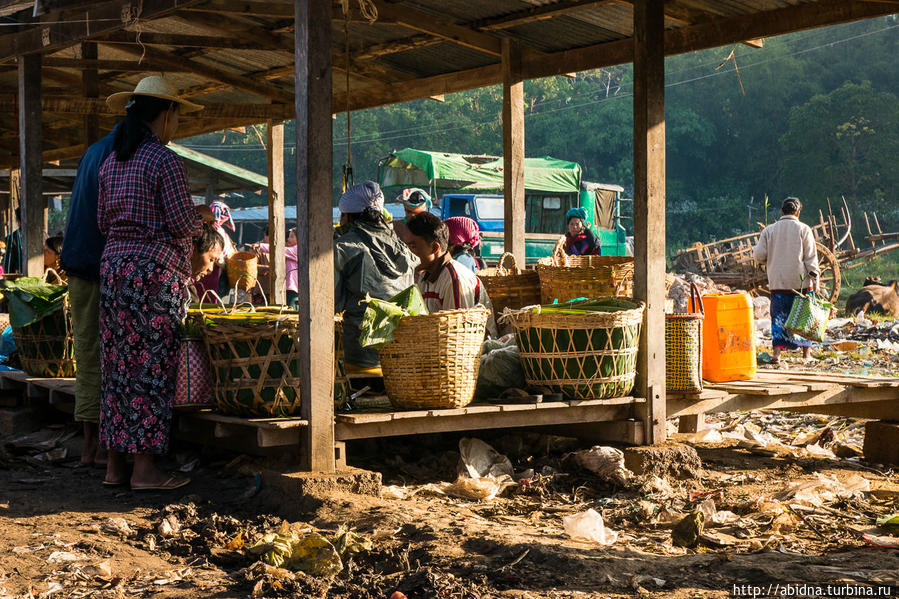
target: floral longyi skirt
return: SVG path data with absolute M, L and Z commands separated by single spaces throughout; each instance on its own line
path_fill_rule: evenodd
M 182 276 L 147 259 L 111 258 L 101 263 L 100 328 L 102 385 L 101 391 L 100 438 L 101 446 L 124 453 L 165 453 L 169 442 L 177 367 L 179 326 L 185 315 L 188 294 L 186 282 Z

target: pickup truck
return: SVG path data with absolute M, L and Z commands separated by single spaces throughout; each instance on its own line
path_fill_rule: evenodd
M 586 210 L 594 233 L 600 242 L 602 255 L 623 256 L 627 254 L 627 241 L 625 229 L 620 225 L 620 195 L 623 190 L 620 186 L 584 182 L 580 193 L 527 193 L 525 225 L 526 233 L 526 262 L 533 265 L 540 258 L 550 256 L 557 241 L 567 228 L 565 216 L 570 208 L 580 206 Z M 495 263 L 504 251 L 504 201 L 502 195 L 449 193 L 441 198 L 441 219 L 446 219 L 455 216 L 465 216 L 473 219 L 478 223 L 482 237 L 481 257 L 489 264 Z

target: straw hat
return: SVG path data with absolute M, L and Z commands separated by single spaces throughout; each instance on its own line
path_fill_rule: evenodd
M 203 109 L 203 106 L 178 97 L 176 89 L 168 83 L 164 77 L 157 75 L 142 78 L 133 91 L 120 92 L 110 95 L 106 101 L 111 110 L 118 113 L 124 112 L 133 95 L 149 96 L 172 101 L 180 104 L 180 110 L 182 114 L 194 112 Z

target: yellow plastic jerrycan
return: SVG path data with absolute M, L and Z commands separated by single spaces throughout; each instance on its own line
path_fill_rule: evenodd
M 757 368 L 753 308 L 751 297 L 747 293 L 741 292 L 726 293 L 714 292 L 703 295 L 702 301 L 705 312 L 703 327 L 703 352 L 702 371 L 703 379 L 713 382 L 724 382 L 751 379 L 755 377 Z

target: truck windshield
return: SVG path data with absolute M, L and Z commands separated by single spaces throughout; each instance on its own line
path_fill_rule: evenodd
M 504 220 L 504 201 L 503 197 L 479 196 L 475 198 L 476 212 L 479 220 Z

